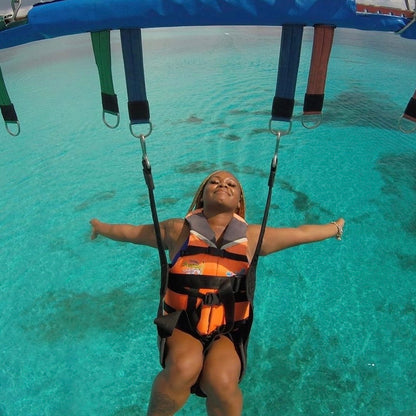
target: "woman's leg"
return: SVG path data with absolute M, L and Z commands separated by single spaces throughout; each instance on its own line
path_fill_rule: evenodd
M 213 342 L 206 356 L 200 380 L 200 384 L 201 388 L 207 396 L 207 410 L 209 416 L 240 416 L 242 411 L 243 401 L 242 394 L 238 384 L 241 370 L 241 362 L 233 343 L 228 337 L 221 336 L 221 338 Z
M 159 374 L 154 381 L 148 410 L 148 416 L 169 416 L 175 414 L 186 402 L 190 394 L 190 389 L 196 382 L 202 369 L 204 357 L 202 344 L 196 339 L 190 335 L 175 328 L 172 335 L 167 340 L 167 354 L 165 362 L 165 367 Z

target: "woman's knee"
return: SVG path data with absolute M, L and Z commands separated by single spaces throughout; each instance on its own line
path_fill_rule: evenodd
M 168 345 L 167 356 L 165 362 L 165 371 L 168 377 L 187 384 L 194 384 L 198 378 L 203 366 L 203 358 L 204 360 L 201 344 L 196 340 L 181 336 L 176 336 L 168 341 Z
M 203 361 L 201 356 L 197 354 L 176 354 L 176 355 L 167 359 L 165 369 L 172 377 L 186 381 L 192 382 L 194 383 L 197 379 L 202 369 L 202 365 Z
M 236 371 L 232 371 L 228 368 L 224 369 L 216 368 L 208 368 L 205 366 L 202 372 L 200 380 L 200 385 L 202 390 L 208 395 L 214 395 L 218 397 L 224 396 L 225 397 L 232 396 L 235 392 L 239 390 L 239 378 Z
M 217 396 L 231 396 L 239 390 L 239 383 L 241 368 L 241 363 L 233 345 L 231 349 L 225 342 L 221 348 L 212 349 L 207 356 L 200 378 L 200 385 L 202 389 L 207 395 L 211 394 Z

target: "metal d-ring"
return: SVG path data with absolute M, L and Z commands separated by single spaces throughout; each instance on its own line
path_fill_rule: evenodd
M 13 122 L 7 122 L 6 120 L 5 125 L 7 131 L 10 135 L 15 137 L 19 135 L 20 133 L 20 125 L 19 121 Z M 15 132 L 11 131 L 9 127 L 9 124 L 15 124 L 17 127 L 17 131 Z
M 103 111 L 102 118 L 105 125 L 109 128 L 113 129 L 117 127 L 118 127 L 120 120 L 120 115 L 119 113 L 115 113 L 104 110 Z M 106 114 L 111 114 L 115 116 L 116 116 L 116 124 L 113 125 L 107 122 L 106 118 Z
M 273 120 L 272 117 L 269 122 L 269 131 L 274 135 L 279 135 L 279 137 L 285 135 L 289 134 L 291 130 L 292 126 L 292 120 L 289 121 L 289 125 L 288 129 L 284 131 L 280 130 L 275 130 L 272 128 L 272 124 Z
M 310 129 L 314 129 L 320 126 L 322 122 L 323 117 L 322 113 L 318 113 L 320 114 L 303 114 L 302 119 L 302 124 L 305 128 Z M 306 121 L 307 118 L 313 121 L 313 119 L 316 119 L 315 123 L 307 126 Z
M 141 137 L 145 138 L 149 137 L 152 132 L 152 124 L 149 120 L 148 125 L 149 123 L 149 129 L 147 133 L 145 134 L 142 133 L 138 134 L 134 133 L 133 128 L 133 124 L 131 121 L 129 126 L 131 134 L 135 137 L 140 139 Z

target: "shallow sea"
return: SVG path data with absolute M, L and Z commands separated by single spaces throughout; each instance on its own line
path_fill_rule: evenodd
M 301 125 L 302 102 L 307 83 L 313 31 L 305 30 L 298 80 L 292 133 L 281 138 L 279 164 L 269 223 L 274 226 L 290 226 L 307 222 L 328 222 L 342 215 L 346 219 L 345 238 L 290 249 L 262 259 L 259 269 L 255 304 L 256 316 L 250 342 L 248 371 L 241 385 L 245 399 L 244 415 L 281 416 L 416 416 L 416 212 L 416 134 L 403 134 L 396 124 L 416 86 L 414 74 L 416 43 L 390 34 L 337 29 L 328 74 L 322 126 L 310 131 Z M 54 39 L 0 51 L 0 63 L 8 90 L 20 119 L 22 132 L 16 139 L 0 130 L 0 416 L 128 416 L 145 414 L 151 383 L 159 369 L 153 319 L 157 310 L 159 280 L 157 253 L 151 249 L 101 239 L 89 241 L 89 221 L 93 216 L 109 222 L 151 222 L 147 192 L 141 172 L 140 142 L 129 134 L 124 74 L 118 33 L 112 33 L 113 76 L 121 110 L 121 125 L 112 131 L 102 124 L 98 76 L 88 34 Z M 183 216 L 200 181 L 214 169 L 225 168 L 234 172 L 243 183 L 248 203 L 248 222 L 260 222 L 267 193 L 267 177 L 276 139 L 267 130 L 275 88 L 281 28 L 214 27 L 143 30 L 147 91 L 154 130 L 146 142 L 156 184 L 155 193 L 161 219 Z M 193 396 L 179 415 L 205 415 L 203 400 Z

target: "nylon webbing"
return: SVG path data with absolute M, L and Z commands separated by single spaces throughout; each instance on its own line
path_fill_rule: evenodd
M 115 94 L 112 76 L 111 63 L 110 31 L 106 30 L 105 31 L 93 32 L 91 33 L 91 37 L 95 60 L 98 70 L 100 82 L 103 112 L 119 116 L 119 109 L 117 95 Z M 112 128 L 117 126 L 108 126 Z M 108 125 L 104 120 L 104 122 Z
M 404 133 L 414 133 L 416 130 L 416 89 L 413 95 L 410 99 L 403 114 L 402 115 L 399 120 L 399 129 Z M 407 123 L 403 123 L 403 119 L 408 120 Z
M 273 101 L 272 112 L 272 120 L 289 122 L 292 117 L 294 106 L 294 100 L 297 78 L 298 73 L 303 32 L 303 25 L 290 25 L 286 24 L 282 26 L 281 45 L 280 50 L 276 88 L 275 96 Z
M 14 106 L 11 101 L 4 81 L 2 72 L 0 67 L 0 107 L 2 115 L 6 125 L 6 129 L 10 135 L 17 136 L 20 132 L 20 128 L 17 115 Z M 12 132 L 9 128 L 9 123 L 17 125 L 17 132 Z
M 324 93 L 326 81 L 329 59 L 333 42 L 335 27 L 328 25 L 315 25 L 314 30 L 314 36 L 312 53 L 309 73 L 308 84 L 303 107 L 304 114 L 318 114 L 322 111 L 324 99 Z
M 149 105 L 147 99 L 146 94 L 143 59 L 141 29 L 120 29 L 123 56 L 128 97 L 128 106 L 130 121 L 131 125 L 145 123 L 149 123 L 150 117 Z
M 413 95 L 410 99 L 404 112 L 403 117 L 412 121 L 416 122 L 416 89 Z
M 150 204 L 152 217 L 155 230 L 158 251 L 161 268 L 161 274 L 162 280 L 160 290 L 161 297 L 165 293 L 167 284 L 167 280 L 168 264 L 163 242 L 162 240 L 160 227 L 154 194 L 154 183 L 151 171 L 151 167 L 149 162 L 147 158 L 143 158 L 142 162 L 143 168 L 143 173 L 148 190 Z
M 265 232 L 270 208 L 275 177 L 277 171 L 278 161 L 278 152 L 280 141 L 280 134 L 276 134 L 276 150 L 271 162 L 271 164 L 268 182 L 268 194 L 266 202 L 259 236 L 256 247 L 248 272 L 246 283 L 247 299 L 253 304 L 256 281 L 256 272 L 258 261 Z

